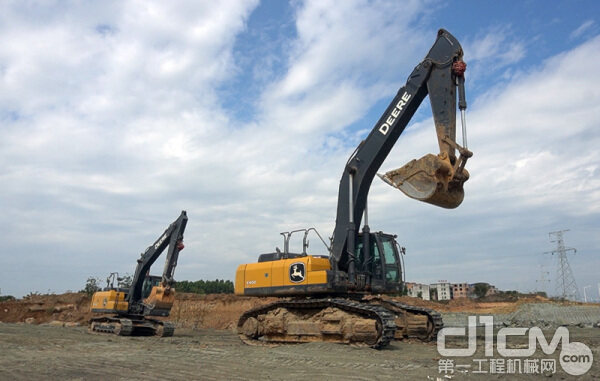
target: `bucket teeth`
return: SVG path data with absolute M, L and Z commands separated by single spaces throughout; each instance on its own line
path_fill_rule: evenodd
M 377 174 L 381 179 L 390 185 L 399 189 L 409 197 L 441 207 L 450 209 L 458 207 L 462 202 L 464 196 L 463 183 L 468 179 L 469 175 L 467 171 L 463 169 L 460 174 L 456 173 L 450 161 L 445 154 L 436 155 L 428 154 L 417 160 L 413 160 L 400 168 L 387 172 L 383 175 Z

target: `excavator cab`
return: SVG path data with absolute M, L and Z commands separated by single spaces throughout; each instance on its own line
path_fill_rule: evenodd
M 395 236 L 379 232 L 374 233 L 370 233 L 369 242 L 369 258 L 365 258 L 365 251 L 363 247 L 364 243 L 362 233 L 359 234 L 356 244 L 356 251 L 360 269 L 359 273 L 366 274 L 370 277 L 370 287 L 372 291 L 382 293 L 393 293 L 402 291 L 402 269 L 398 247 L 396 243 Z

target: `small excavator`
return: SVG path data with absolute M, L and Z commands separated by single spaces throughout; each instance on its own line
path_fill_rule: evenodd
M 260 255 L 257 263 L 241 264 L 236 271 L 235 294 L 250 296 L 281 296 L 280 300 L 245 312 L 238 321 L 237 328 L 240 338 L 248 344 L 295 343 L 322 341 L 362 345 L 380 349 L 394 339 L 414 338 L 426 341 L 433 339 L 443 324 L 440 314 L 432 310 L 404 304 L 381 294 L 400 294 L 404 286 L 402 258 L 405 249 L 398 244 L 395 235 L 371 231 L 368 224 L 367 197 L 375 175 L 412 198 L 448 209 L 459 207 L 464 197 L 463 183 L 470 177 L 464 165 L 472 155 L 466 146 L 464 73 L 466 69 L 461 46 L 454 36 L 442 29 L 426 57 L 415 68 L 365 140 L 360 143 L 345 165 L 339 186 L 336 224 L 329 245 L 319 236 L 329 251 L 329 256 L 308 255 L 306 237 L 314 228 L 281 233 L 284 237 L 284 250 Z M 379 175 L 378 170 L 421 103 L 428 94 L 430 100 L 440 153 L 426 155 L 398 169 Z M 303 253 L 290 253 L 289 248 L 290 235 L 304 231 Z M 463 146 L 456 143 L 456 119 L 457 92 L 462 124 Z M 357 230 L 365 216 L 362 231 Z
M 98 315 L 91 318 L 89 328 L 90 332 L 111 333 L 123 336 L 149 336 L 154 335 L 164 337 L 172 336 L 175 328 L 172 323 L 151 317 L 168 317 L 175 298 L 174 281 L 173 277 L 179 254 L 184 247 L 183 242 L 183 235 L 188 219 L 186 211 L 182 211 L 180 215 L 153 244 L 146 249 L 137 261 L 137 266 L 129 288 L 114 287 L 115 272 L 108 277 L 106 288 L 93 294 L 91 305 L 91 312 Z M 149 275 L 150 268 L 168 246 L 168 251 L 162 277 Z

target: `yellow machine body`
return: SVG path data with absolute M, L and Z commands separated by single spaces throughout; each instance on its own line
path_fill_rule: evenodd
M 239 265 L 236 272 L 235 289 L 235 295 L 299 295 L 329 291 L 331 284 L 331 266 L 328 258 L 317 257 L 308 255 L 299 257 Z
M 125 292 L 113 290 L 109 290 L 107 291 L 100 291 L 93 294 L 92 298 L 91 307 L 91 311 L 95 313 L 127 313 L 128 309 L 128 303 L 125 299 Z
M 144 304 L 150 306 L 156 310 L 170 310 L 174 302 L 176 293 L 174 288 L 168 288 L 160 285 L 153 287 L 149 296 L 144 300 Z
M 100 291 L 93 294 L 91 305 L 91 312 L 98 313 L 128 313 L 128 303 L 126 299 L 126 293 L 121 291 L 111 290 L 106 291 Z M 176 293 L 174 288 L 166 288 L 160 285 L 152 287 L 150 294 L 142 303 L 150 307 L 153 311 L 157 311 L 159 316 L 167 316 L 174 302 Z

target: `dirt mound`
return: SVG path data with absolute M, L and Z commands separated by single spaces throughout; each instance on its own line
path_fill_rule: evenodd
M 205 295 L 191 294 L 177 294 L 176 300 L 173 306 L 169 320 L 174 321 L 178 327 L 195 328 L 229 329 L 234 326 L 242 313 L 248 309 L 274 301 L 277 298 L 262 298 L 238 297 L 234 295 L 218 294 Z M 60 295 L 34 295 L 18 300 L 0 302 L 0 321 L 13 323 L 24 322 L 35 324 L 49 323 L 54 321 L 86 323 L 92 316 L 90 309 L 90 297 L 80 293 L 69 293 Z
M 176 297 L 169 319 L 179 327 L 199 329 L 209 328 L 216 329 L 230 329 L 235 326 L 241 314 L 247 310 L 279 299 L 273 298 L 242 297 L 229 294 L 214 294 L 204 295 L 179 293 Z M 37 324 L 59 321 L 86 324 L 92 315 L 89 309 L 91 299 L 83 293 L 68 293 L 60 295 L 32 295 L 20 300 L 0 302 L 0 322 L 25 322 Z M 556 303 L 541 297 L 519 298 L 515 301 L 480 301 L 464 298 L 441 302 L 435 301 L 425 301 L 418 298 L 405 296 L 391 298 L 406 304 L 429 308 L 443 313 L 454 312 L 459 312 L 483 314 L 504 314 L 513 313 L 524 303 Z M 579 304 L 571 302 L 567 305 Z
M 558 303 L 564 305 L 577 305 L 582 304 L 577 302 L 555 302 L 541 296 L 533 296 L 508 298 L 488 297 L 476 300 L 468 298 L 459 298 L 446 301 L 427 301 L 412 297 L 404 296 L 391 298 L 403 303 L 432 309 L 441 312 L 466 312 L 482 314 L 504 314 L 514 312 L 521 304 L 538 303 Z
M 87 321 L 91 316 L 89 309 L 91 299 L 84 294 L 78 293 L 68 293 L 59 295 L 34 295 L 18 300 L 0 302 L 0 321 L 5 322 L 23 322 L 27 321 L 33 323 L 47 323 L 53 321 L 78 322 L 82 323 Z
M 178 294 L 175 302 L 171 311 L 170 320 L 174 321 L 177 326 L 188 328 L 201 328 L 230 329 L 234 327 L 237 323 L 241 314 L 249 309 L 278 300 L 278 298 L 267 298 L 245 297 L 237 296 L 229 294 L 211 294 L 207 295 L 189 294 Z

